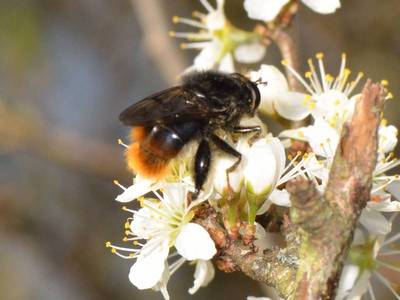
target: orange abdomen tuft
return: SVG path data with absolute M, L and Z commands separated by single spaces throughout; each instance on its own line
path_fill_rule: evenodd
M 131 141 L 134 142 L 141 142 L 145 140 L 149 133 L 149 132 L 148 128 L 144 127 L 134 127 L 131 131 Z
M 163 178 L 166 174 L 168 169 L 169 160 L 159 156 L 150 149 L 144 144 L 138 143 L 140 142 L 135 142 L 129 146 L 126 152 L 126 156 L 127 162 L 129 169 L 135 173 L 137 173 L 146 178 L 159 179 Z

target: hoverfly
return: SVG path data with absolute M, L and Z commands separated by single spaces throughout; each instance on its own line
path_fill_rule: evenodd
M 221 151 L 236 158 L 236 162 L 226 171 L 231 172 L 238 166 L 241 160 L 241 154 L 215 133 L 219 130 L 236 133 L 260 133 L 261 128 L 257 126 L 242 127 L 239 124 L 243 116 L 253 117 L 260 102 L 260 93 L 257 86 L 260 82 L 253 82 L 239 73 L 228 74 L 214 71 L 205 71 L 201 72 L 194 72 L 184 77 L 181 85 L 169 88 L 149 96 L 129 107 L 120 114 L 119 119 L 125 125 L 133 127 L 131 133 L 132 143 L 128 148 L 126 154 L 128 166 L 132 171 L 148 178 L 160 179 L 164 177 L 168 170 L 169 162 L 174 159 L 186 144 L 193 140 L 198 140 L 198 145 L 194 160 L 193 173 L 195 188 L 193 199 L 197 197 L 207 178 L 210 168 L 212 154 L 210 144 Z

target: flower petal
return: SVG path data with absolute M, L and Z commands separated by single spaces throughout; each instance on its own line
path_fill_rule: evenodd
M 206 45 L 194 59 L 194 63 L 193 65 L 195 70 L 205 70 L 212 69 L 214 66 L 216 62 L 218 56 L 221 49 L 221 45 L 219 41 L 215 40 L 213 40 Z
M 279 13 L 283 6 L 289 2 L 289 0 L 245 0 L 244 7 L 247 12 L 249 18 L 257 20 L 266 21 L 272 21 Z
M 271 298 L 265 297 L 259 297 L 249 296 L 245 299 L 250 300 L 271 300 Z
M 272 203 L 270 200 L 269 202 L 267 197 L 266 199 L 259 209 L 257 211 L 257 215 L 261 215 L 267 212 L 270 207 Z
M 253 42 L 253 43 L 246 44 L 242 44 L 237 47 L 234 52 L 234 55 L 235 59 L 239 62 L 248 64 L 255 63 L 259 61 L 265 56 L 266 50 L 266 46 L 261 44 L 257 42 Z
M 339 133 L 335 129 L 330 126 L 328 122 L 321 118 L 317 118 L 312 126 L 304 127 L 302 131 L 314 152 L 318 155 L 327 158 L 333 158 L 338 144 L 339 138 Z
M 140 209 L 134 214 L 132 222 L 130 223 L 130 227 L 131 231 L 135 233 L 136 236 L 144 239 L 148 239 L 152 236 L 155 231 L 158 231 L 158 229 L 162 229 L 164 225 L 159 222 L 152 214 L 151 210 L 145 207 Z
M 371 233 L 373 234 L 384 235 L 388 234 L 391 230 L 391 223 L 380 213 L 367 207 L 363 210 L 359 219 L 360 223 Z
M 274 104 L 279 95 L 288 91 L 288 85 L 287 81 L 285 77 L 279 69 L 274 66 L 270 65 L 263 64 L 258 71 L 250 72 L 250 80 L 255 81 L 260 80 L 267 83 L 258 86 L 260 92 L 261 100 L 258 110 L 259 112 L 271 115 L 275 114 Z
M 254 143 L 250 148 L 246 156 L 246 162 L 243 173 L 244 175 L 247 188 L 254 194 L 260 194 L 269 192 L 273 186 L 276 182 L 279 175 L 277 172 L 277 165 L 276 160 L 275 153 L 270 143 L 268 143 L 266 139 L 261 139 Z M 262 174 L 259 170 L 263 170 Z
M 223 28 L 225 24 L 226 20 L 223 7 L 224 5 L 224 1 L 217 1 L 217 9 L 214 10 L 209 12 L 205 18 L 204 22 L 210 32 L 211 31 L 218 30 Z
M 329 14 L 334 13 L 337 9 L 341 7 L 340 0 L 302 0 L 302 2 L 316 12 L 320 13 L 321 14 Z
M 189 293 L 193 295 L 193 294 L 197 292 L 200 287 L 204 287 L 208 285 L 213 279 L 215 275 L 215 270 L 213 264 L 208 260 L 198 260 L 196 264 L 196 267 L 194 275 L 194 282 L 193 287 L 189 289 Z
M 287 93 L 282 93 L 277 96 L 275 103 L 275 108 L 278 113 L 285 118 L 290 120 L 297 121 L 302 120 L 309 115 L 311 111 L 309 106 L 304 102 L 306 95 L 302 93 L 296 92 L 285 92 Z
M 350 292 L 354 286 L 357 280 L 360 271 L 358 267 L 356 265 L 350 264 L 346 264 L 343 268 L 343 270 L 340 279 L 336 297 L 335 300 L 344 300 Z
M 387 189 L 396 199 L 400 200 L 400 182 L 396 181 L 394 182 L 392 182 L 387 188 Z
M 152 288 L 155 289 L 153 290 L 160 291 L 164 299 L 165 300 L 170 300 L 170 297 L 167 289 L 167 285 L 170 277 L 170 274 L 168 264 L 166 260 L 165 262 L 165 268 L 162 276 L 159 282 Z
M 380 152 L 387 153 L 393 151 L 397 144 L 398 139 L 397 141 L 398 130 L 395 126 L 391 125 L 387 126 L 382 124 L 379 128 L 378 137 L 379 135 L 379 146 L 378 148 Z
M 364 270 L 359 276 L 357 280 L 350 293 L 346 299 L 361 299 L 361 296 L 365 293 L 368 288 L 368 285 L 370 281 L 370 278 L 372 274 L 369 270 Z
M 281 190 L 277 189 L 274 189 L 272 193 L 269 196 L 269 200 L 273 203 L 279 206 L 290 207 L 291 205 L 290 199 L 290 195 L 287 191 L 286 189 Z
M 187 186 L 186 184 L 180 183 L 173 183 L 169 184 L 165 184 L 163 187 L 163 194 L 162 201 L 164 205 L 166 205 L 171 208 L 175 211 L 182 211 L 184 210 L 184 206 L 188 191 Z
M 201 226 L 197 224 L 193 223 L 188 223 L 187 225 L 183 226 L 175 241 L 175 247 L 180 255 L 189 260 L 198 260 L 196 259 L 209 260 L 216 254 L 216 250 L 215 245 L 208 232 Z
M 225 55 L 224 56 L 221 60 L 219 64 L 219 70 L 223 72 L 230 73 L 236 72 L 235 71 L 234 64 L 232 55 L 229 53 Z
M 286 155 L 284 146 L 281 141 L 277 138 L 274 138 L 270 136 L 266 138 L 268 139 L 267 140 L 270 144 L 275 157 L 277 169 L 277 180 L 283 173 L 285 168 L 286 162 Z
M 313 96 L 313 100 L 315 101 L 315 107 L 312 111 L 313 118 L 328 118 L 333 115 L 338 111 L 344 120 L 350 117 L 353 109 L 352 107 L 356 101 L 351 102 L 345 94 L 339 91 L 335 90 L 329 90 L 325 92 L 320 94 L 318 94 Z
M 134 200 L 141 196 L 142 196 L 154 190 L 158 189 L 159 185 L 152 180 L 142 179 L 137 179 L 134 184 L 129 187 L 121 194 L 117 196 L 115 200 L 119 202 L 126 203 Z
M 134 265 L 130 268 L 129 279 L 133 285 L 135 285 L 139 289 L 147 289 L 155 287 L 162 278 L 165 268 L 165 261 L 168 255 L 169 248 L 168 243 L 168 238 L 163 240 L 152 240 L 147 243 L 142 249 L 141 253 Z

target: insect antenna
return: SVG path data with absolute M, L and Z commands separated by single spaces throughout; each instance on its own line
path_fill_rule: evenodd
M 267 81 L 263 81 L 261 77 L 254 82 L 256 85 L 263 85 L 265 86 L 269 83 Z

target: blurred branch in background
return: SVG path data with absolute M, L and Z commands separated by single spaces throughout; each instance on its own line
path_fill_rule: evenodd
M 61 128 L 55 128 L 38 117 L 31 114 L 19 112 L 13 109 L 4 103 L 0 103 L 0 137 L 0 150 L 4 152 L 16 152 L 21 151 L 35 154 L 42 158 L 61 165 L 69 169 L 73 169 L 79 172 L 89 173 L 100 177 L 111 178 L 124 177 L 126 174 L 124 165 L 122 160 L 118 160 L 121 156 L 123 149 L 119 146 L 110 145 L 101 141 L 88 138 L 76 132 L 72 132 Z
M 131 0 L 131 2 L 143 34 L 143 44 L 147 51 L 146 52 L 150 55 L 154 62 L 159 68 L 166 81 L 169 83 L 174 83 L 178 75 L 182 73 L 187 68 L 187 64 L 175 46 L 172 39 L 168 35 L 166 30 L 168 26 L 164 12 L 161 6 L 162 2 L 157 0 Z

